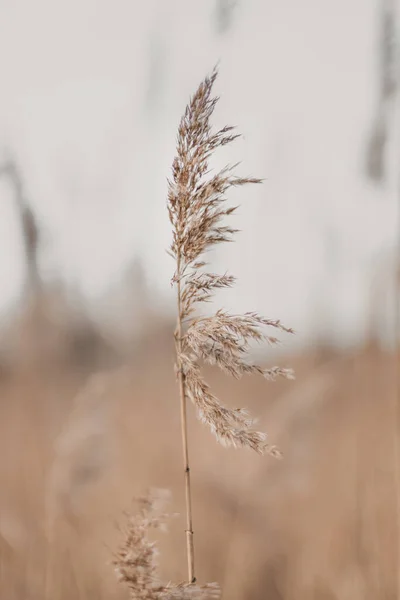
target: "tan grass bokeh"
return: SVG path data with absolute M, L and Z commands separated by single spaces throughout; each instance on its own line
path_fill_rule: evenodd
M 244 451 L 228 451 L 210 441 L 208 433 L 189 412 L 190 448 L 193 478 L 198 580 L 220 582 L 224 598 L 315 599 L 333 598 L 361 600 L 396 597 L 397 535 L 395 460 L 396 409 L 396 357 L 372 344 L 356 352 L 323 355 L 315 351 L 283 357 L 297 372 L 296 386 L 284 379 L 268 385 L 256 378 L 234 381 L 212 368 L 207 376 L 214 389 L 232 406 L 248 405 L 260 415 L 260 423 L 285 452 L 283 462 Z M 91 379 L 88 397 L 81 393 L 88 373 L 76 369 L 66 350 L 55 357 L 54 349 L 23 360 L 23 343 L 18 351 L 22 361 L 4 368 L 0 382 L 0 597 L 9 600 L 35 599 L 124 598 L 125 590 L 117 583 L 110 560 L 121 539 L 115 522 L 123 522 L 122 511 L 131 508 L 132 497 L 143 494 L 148 485 L 172 490 L 170 510 L 181 514 L 170 522 L 169 532 L 160 536 L 162 574 L 166 580 L 181 581 L 185 578 L 184 507 L 179 414 L 174 371 L 173 326 L 160 322 L 139 341 L 127 367 L 110 376 Z M 66 339 L 55 336 L 59 350 Z M 41 326 L 37 325 L 30 334 L 36 336 Z

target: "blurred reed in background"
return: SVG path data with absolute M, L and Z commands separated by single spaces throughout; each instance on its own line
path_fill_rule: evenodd
M 162 572 L 167 580 L 183 581 L 185 560 L 181 541 L 184 507 L 181 473 L 181 441 L 174 372 L 173 324 L 167 320 L 143 314 L 142 319 L 148 326 L 122 356 L 88 325 L 87 339 L 78 341 L 64 308 L 64 319 L 50 320 L 51 308 L 60 312 L 60 296 L 44 290 L 41 301 L 33 310 L 30 302 L 10 328 L 10 338 L 18 343 L 18 351 L 2 361 L 0 389 L 0 597 L 10 599 L 126 598 L 109 564 L 112 551 L 118 546 L 119 536 L 114 521 L 148 485 L 172 489 L 173 507 L 183 515 L 170 523 L 170 535 L 160 537 Z M 255 378 L 233 381 L 213 370 L 206 374 L 211 384 L 234 407 L 248 397 L 274 442 L 284 451 L 285 460 L 277 462 L 245 452 L 232 453 L 210 443 L 208 432 L 189 415 L 193 470 L 194 512 L 198 531 L 206 527 L 207 535 L 197 537 L 198 579 L 220 582 L 226 598 L 285 599 L 334 598 L 360 600 L 395 597 L 398 540 L 396 525 L 396 378 L 400 355 L 380 348 L 372 338 L 364 347 L 349 352 L 317 347 L 283 359 L 297 371 L 296 386 L 283 380 L 268 386 Z M 114 375 L 95 375 L 86 383 L 88 375 L 111 368 Z M 115 370 L 123 361 L 129 366 Z

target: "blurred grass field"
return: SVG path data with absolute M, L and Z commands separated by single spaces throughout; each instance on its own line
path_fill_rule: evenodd
M 371 343 L 351 352 L 315 349 L 279 357 L 279 364 L 293 366 L 298 379 L 270 384 L 256 378 L 234 381 L 211 369 L 208 377 L 217 393 L 230 405 L 245 405 L 261 416 L 261 426 L 284 452 L 283 462 L 222 448 L 196 420 L 190 406 L 190 449 L 193 482 L 195 543 L 199 581 L 220 581 L 225 599 L 304 600 L 308 599 L 373 600 L 396 597 L 398 550 L 396 470 L 397 410 L 397 373 L 400 356 Z M 92 330 L 73 332 L 49 322 L 37 308 L 30 313 L 24 313 L 8 332 L 11 340 L 19 342 L 13 360 L 4 360 L 0 381 L 0 598 L 10 600 L 127 598 L 109 564 L 120 537 L 117 526 L 134 497 L 150 487 L 163 487 L 172 490 L 171 512 L 182 515 L 171 520 L 168 534 L 160 536 L 162 572 L 166 580 L 181 581 L 185 576 L 182 462 L 178 402 L 174 372 L 172 325 L 164 320 L 149 319 L 147 329 L 121 360 Z M 88 393 L 75 398 L 93 371 L 112 369 L 124 362 L 127 366 L 116 375 L 97 377 Z

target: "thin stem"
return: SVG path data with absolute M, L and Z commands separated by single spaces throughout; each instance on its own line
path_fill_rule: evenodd
M 185 380 L 185 376 L 183 372 L 181 356 L 182 352 L 182 329 L 181 306 L 181 263 L 180 256 L 178 253 L 177 260 L 177 282 L 178 310 L 177 325 L 175 335 L 175 341 L 177 361 L 180 402 L 182 443 L 183 447 L 184 470 L 185 486 L 186 508 L 186 540 L 187 552 L 188 574 L 188 582 L 193 584 L 196 580 L 194 570 L 194 548 L 192 518 L 191 491 L 188 443 L 186 405 Z

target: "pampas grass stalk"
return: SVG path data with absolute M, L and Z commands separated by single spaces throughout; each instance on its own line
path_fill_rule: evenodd
M 182 353 L 182 319 L 178 317 L 175 335 L 175 340 L 179 386 L 181 425 L 184 467 L 185 490 L 186 512 L 186 540 L 188 568 L 188 581 L 193 584 L 196 581 L 194 569 L 194 548 L 192 518 L 191 488 L 188 443 L 187 419 L 186 402 L 186 383 L 181 359 Z M 177 286 L 178 315 L 182 313 L 182 304 L 181 283 L 178 279 Z M 177 257 L 177 265 L 178 273 L 180 270 L 180 256 Z
M 201 373 L 200 362 L 216 365 L 225 372 L 237 378 L 245 374 L 258 374 L 271 381 L 279 376 L 293 378 L 292 370 L 278 367 L 267 369 L 246 360 L 251 341 L 277 343 L 277 338 L 263 332 L 266 326 L 282 332 L 293 333 L 278 320 L 267 319 L 252 311 L 239 316 L 219 309 L 214 316 L 194 317 L 196 305 L 210 301 L 216 289 L 232 287 L 235 279 L 232 275 L 218 275 L 204 270 L 207 264 L 204 260 L 204 253 L 216 244 L 230 241 L 237 230 L 221 224 L 222 220 L 234 213 L 237 207 L 229 208 L 225 206 L 225 195 L 229 188 L 261 183 L 260 179 L 247 177 L 241 178 L 233 174 L 235 166 L 228 166 L 209 177 L 209 159 L 216 149 L 231 143 L 238 137 L 233 131 L 233 127 L 227 126 L 216 132 L 212 130 L 210 120 L 219 99 L 211 94 L 218 73 L 215 69 L 211 76 L 205 78 L 190 101 L 180 122 L 177 141 L 177 154 L 174 160 L 168 191 L 168 210 L 174 236 L 169 250 L 177 265 L 172 280 L 177 290 L 177 323 L 175 332 L 176 366 L 179 388 L 186 499 L 186 532 L 188 584 L 195 582 L 194 550 L 186 404 L 188 398 L 196 408 L 198 418 L 208 426 L 219 442 L 227 446 L 251 448 L 260 454 L 267 453 L 276 457 L 280 456 L 279 450 L 266 442 L 266 435 L 254 429 L 252 420 L 245 409 L 225 407 L 211 392 Z

